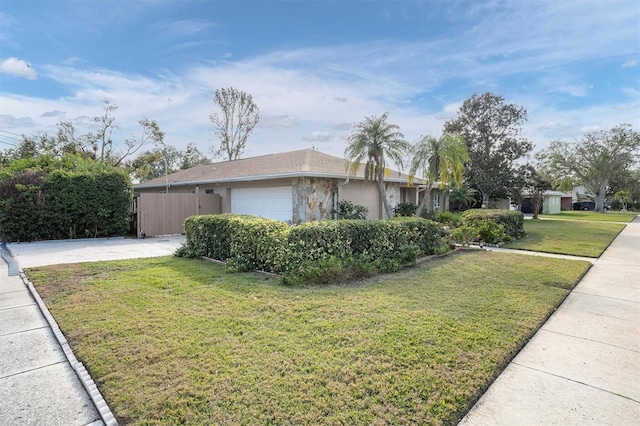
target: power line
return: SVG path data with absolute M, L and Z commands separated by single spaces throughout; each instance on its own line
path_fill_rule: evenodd
M 17 136 L 21 138 L 23 135 L 8 131 L 1 129 L 0 128 L 0 132 L 5 133 L 11 135 Z M 16 139 L 9 136 L 5 136 L 14 139 Z

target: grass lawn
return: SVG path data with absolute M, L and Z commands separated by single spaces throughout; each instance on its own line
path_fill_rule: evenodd
M 591 211 L 562 211 L 562 213 L 550 215 L 540 215 L 540 217 L 545 219 L 564 220 L 598 221 L 599 222 L 630 222 L 638 215 L 634 212 L 615 212 L 603 213 Z
M 466 251 L 424 263 L 397 273 L 349 285 L 326 288 L 288 288 L 258 275 L 225 273 L 223 267 L 198 260 L 168 257 L 130 261 L 91 263 L 34 268 L 27 271 L 78 356 L 85 364 L 121 424 L 455 424 L 569 292 L 590 265 L 586 262 L 478 251 Z
M 624 227 L 626 225 L 615 223 L 603 223 L 579 221 L 557 220 L 525 220 L 524 228 L 528 235 L 521 239 L 505 244 L 505 248 L 519 249 L 588 257 L 599 257 L 606 248 Z

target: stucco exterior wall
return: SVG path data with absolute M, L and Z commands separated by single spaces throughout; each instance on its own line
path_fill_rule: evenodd
M 365 207 L 368 209 L 367 218 L 372 220 L 379 219 L 380 217 L 381 204 L 379 200 L 379 191 L 376 183 L 372 182 L 356 181 L 350 181 L 347 185 L 341 186 L 339 189 L 338 197 L 339 201 L 347 200 L 356 205 L 360 205 Z

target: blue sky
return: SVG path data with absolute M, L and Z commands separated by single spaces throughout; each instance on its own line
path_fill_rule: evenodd
M 104 99 L 118 104 L 116 141 L 121 141 L 138 131 L 137 122 L 144 117 L 156 120 L 166 134 L 165 141 L 180 148 L 194 141 L 205 154 L 216 141 L 208 116 L 213 110 L 212 96 L 217 88 L 232 86 L 252 94 L 261 111 L 262 121 L 248 141 L 246 156 L 312 147 L 341 157 L 351 127 L 366 116 L 390 112 L 390 121 L 400 126 L 407 140 L 414 141 L 423 134 L 440 135 L 445 121 L 454 117 L 461 103 L 474 93 L 493 92 L 529 110 L 524 133 L 540 150 L 556 139 L 571 140 L 588 131 L 606 129 L 627 122 L 640 131 L 640 4 L 635 0 L 549 0 L 297 1 L 43 0 L 1 0 L 0 5 L 0 149 L 10 147 L 18 135 L 44 131 L 54 134 L 58 121 L 71 120 L 82 131 L 90 130 L 91 118 L 101 114 Z

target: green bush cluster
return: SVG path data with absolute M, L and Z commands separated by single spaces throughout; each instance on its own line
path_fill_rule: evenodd
M 449 248 L 437 223 L 419 218 L 401 218 L 377 221 L 351 220 L 311 222 L 289 227 L 281 222 L 249 216 L 225 214 L 221 215 L 189 217 L 185 222 L 186 241 L 176 254 L 189 257 L 204 256 L 226 261 L 231 270 L 246 270 L 259 269 L 276 273 L 283 273 L 288 282 L 331 282 L 333 277 L 360 276 L 379 271 L 396 271 L 403 264 L 411 263 L 421 256 L 446 252 Z
M 393 209 L 395 217 L 411 217 L 415 216 L 418 208 L 418 204 L 411 202 L 402 202 L 397 204 L 395 208 Z
M 452 232 L 453 237 L 462 236 L 466 239 L 474 236 L 485 243 L 494 243 L 514 240 L 522 237 L 526 235 L 524 228 L 524 215 L 518 211 L 514 211 L 494 209 L 473 209 L 463 212 L 460 216 L 460 227 Z
M 278 272 L 284 261 L 289 226 L 283 222 L 246 215 L 221 214 L 215 215 L 192 216 L 186 219 L 185 223 L 186 241 L 175 254 L 186 257 L 196 257 L 203 256 L 226 261 L 230 269 L 238 271 L 244 271 L 257 269 L 272 272 Z
M 94 170 L 85 170 L 77 171 L 61 170 L 45 171 L 40 169 L 19 171 L 4 178 L 0 184 L 0 231 L 4 241 L 29 241 L 112 236 L 121 235 L 127 231 L 133 192 L 129 178 L 125 173 L 114 168 L 101 168 Z
M 338 219 L 366 219 L 368 211 L 368 207 L 353 204 L 352 202 L 347 200 L 343 200 L 338 203 Z

